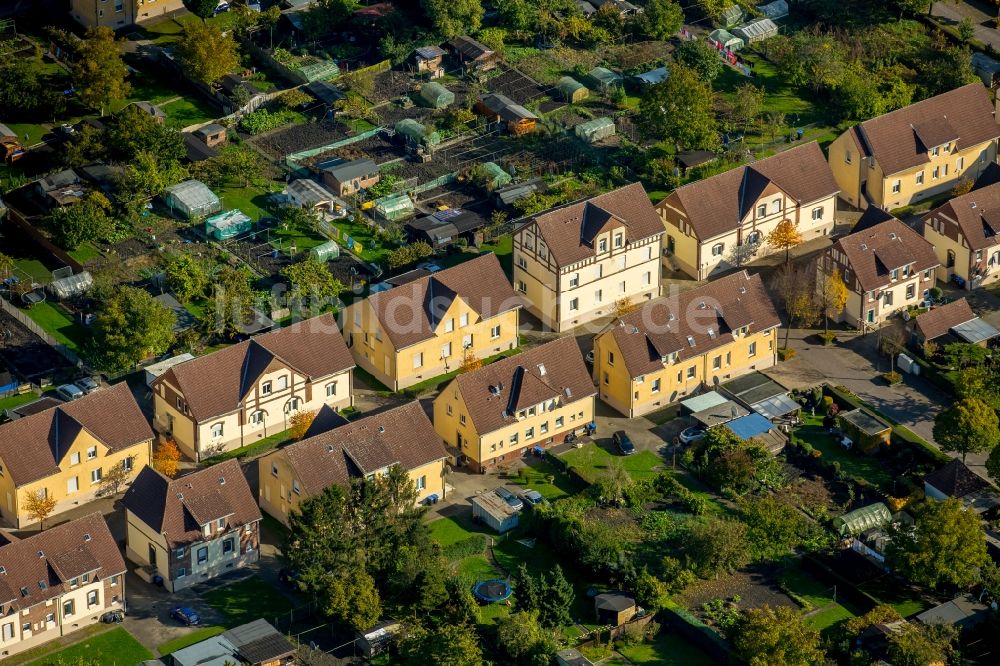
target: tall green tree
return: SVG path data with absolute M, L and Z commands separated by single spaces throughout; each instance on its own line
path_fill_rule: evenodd
M 966 84 L 976 82 L 977 78 L 971 67 L 971 52 L 967 47 L 943 46 L 928 53 L 922 61 L 918 79 L 918 85 L 922 97 L 930 97 L 938 95 Z
M 484 9 L 481 0 L 420 0 L 428 18 L 437 32 L 447 39 L 474 33 L 479 30 L 484 13 Z
M 964 462 L 969 453 L 977 454 L 991 452 L 1000 442 L 1000 422 L 995 411 L 983 401 L 973 397 L 969 397 L 958 401 L 935 417 L 933 431 L 934 438 L 943 451 L 960 453 Z
M 373 578 L 365 571 L 363 564 L 355 563 L 340 569 L 336 572 L 323 575 L 319 583 L 320 609 L 325 616 L 335 621 L 346 624 L 357 631 L 365 631 L 371 629 L 380 620 L 382 613 L 380 597 Z
M 410 628 L 398 644 L 399 662 L 402 666 L 425 666 L 430 663 L 444 666 L 482 666 L 484 662 L 479 637 L 472 626 L 467 624 L 443 624 L 433 628 L 417 625 Z
M 113 158 L 126 164 L 134 160 L 139 154 L 144 152 L 154 155 L 161 164 L 176 162 L 186 157 L 183 136 L 180 132 L 159 124 L 148 114 L 133 106 L 129 106 L 117 114 L 108 124 L 104 139 L 105 144 L 112 154 Z
M 123 285 L 107 298 L 98 312 L 93 327 L 93 354 L 99 361 L 102 368 L 114 371 L 128 370 L 144 359 L 166 352 L 173 341 L 176 316 L 173 312 L 154 299 L 146 290 Z
M 765 605 L 758 608 L 749 609 L 734 629 L 733 643 L 738 653 L 751 666 L 813 666 L 824 662 L 824 653 L 820 646 L 820 636 L 817 630 L 807 625 L 797 610 L 787 606 L 772 607 Z
M 102 117 L 105 109 L 114 101 L 126 99 L 132 87 L 126 80 L 128 69 L 123 60 L 120 46 L 116 41 L 112 29 L 103 26 L 88 29 L 86 37 L 78 47 L 77 59 L 73 66 L 73 72 L 81 100 L 89 107 L 100 110 Z
M 291 287 L 289 294 L 290 299 L 305 307 L 307 300 L 311 299 L 310 309 L 318 309 L 334 300 L 345 288 L 343 284 L 334 277 L 326 263 L 310 256 L 305 260 L 291 265 L 281 270 L 282 276 L 289 280 Z
M 85 242 L 107 239 L 114 227 L 114 223 L 109 215 L 111 208 L 110 202 L 102 193 L 94 191 L 87 194 L 78 202 L 71 206 L 54 209 L 48 222 L 48 227 L 56 243 L 67 250 L 75 250 Z
M 538 611 L 519 611 L 502 618 L 497 624 L 497 643 L 510 659 L 513 664 L 524 666 L 546 665 L 550 663 L 557 648 L 555 639 L 551 632 L 544 629 L 539 622 Z
M 209 278 L 203 264 L 194 257 L 188 254 L 175 254 L 169 256 L 166 261 L 164 271 L 168 288 L 173 292 L 180 302 L 185 303 L 197 297 L 203 296 L 208 286 Z
M 897 633 L 893 633 L 889 638 L 888 652 L 894 666 L 927 666 L 931 664 L 940 664 L 955 663 L 954 658 L 958 655 L 955 646 L 959 637 L 959 630 L 955 625 L 908 623 Z
M 204 23 L 206 19 L 212 17 L 218 4 L 218 0 L 183 0 L 184 7 L 193 14 L 201 18 Z
M 538 578 L 530 573 L 526 563 L 522 562 L 519 566 L 515 575 L 514 588 L 515 597 L 517 601 L 517 606 L 525 611 L 540 610 L 542 602 L 543 591 Z
M 239 57 L 237 44 L 231 34 L 222 32 L 219 27 L 205 23 L 188 24 L 175 49 L 175 56 L 179 65 L 191 78 L 209 86 L 226 74 L 234 72 L 239 67 Z
M 575 598 L 575 594 L 572 586 L 565 577 L 561 566 L 557 563 L 545 577 L 541 601 L 540 617 L 543 625 L 549 627 L 564 626 L 572 623 L 572 619 L 569 612 Z
M 655 39 L 666 40 L 674 36 L 682 27 L 684 20 L 684 15 L 680 5 L 672 0 L 649 0 L 644 8 L 642 24 L 646 34 Z
M 0 253 L 0 281 L 13 275 L 16 265 L 14 259 L 10 256 L 1 252 Z
M 954 499 L 942 501 L 931 501 L 924 503 L 916 516 L 915 525 L 911 528 L 896 525 L 892 531 L 892 537 L 886 551 L 887 564 L 916 583 L 933 587 L 948 584 L 963 587 L 977 583 L 980 569 L 988 560 L 985 538 L 978 515 L 974 512 L 965 510 L 961 501 Z
M 685 552 L 688 566 L 704 577 L 736 569 L 750 562 L 750 545 L 747 538 L 748 529 L 745 524 L 736 520 L 711 517 L 695 522 L 691 527 L 686 541 L 687 547 Z
M 205 309 L 202 325 L 206 332 L 228 338 L 235 337 L 253 316 L 257 295 L 252 286 L 253 276 L 245 267 L 236 268 L 225 266 L 214 277 L 212 284 L 213 289 L 209 307 Z
M 676 144 L 682 149 L 712 149 L 718 145 L 719 140 L 713 107 L 714 97 L 710 84 L 702 79 L 694 70 L 679 64 L 673 67 L 669 77 L 664 81 L 649 88 L 645 93 L 640 103 L 640 115 L 649 131 L 664 139 Z
M 124 202 L 138 202 L 143 203 L 160 194 L 168 187 L 187 178 L 187 171 L 178 161 L 167 158 L 160 158 L 157 154 L 146 151 L 141 151 L 127 163 L 118 179 L 118 199 Z
M 705 81 L 713 81 L 723 72 L 725 65 L 717 50 L 704 40 L 685 40 L 678 44 L 673 53 L 674 60 L 692 69 Z

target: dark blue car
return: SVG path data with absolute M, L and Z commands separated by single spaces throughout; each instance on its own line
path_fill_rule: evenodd
M 626 455 L 630 455 L 636 452 L 635 447 L 628 436 L 625 431 L 621 430 L 615 432 L 612 437 L 612 441 L 621 454 Z
M 175 607 L 171 612 L 170 616 L 187 626 L 194 626 L 200 624 L 200 616 L 195 610 L 189 607 Z

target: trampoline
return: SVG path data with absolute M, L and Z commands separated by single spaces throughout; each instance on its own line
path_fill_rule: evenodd
M 512 595 L 512 589 L 510 583 L 504 580 L 495 579 L 477 582 L 473 588 L 473 593 L 478 600 L 488 603 L 493 603 L 505 601 Z

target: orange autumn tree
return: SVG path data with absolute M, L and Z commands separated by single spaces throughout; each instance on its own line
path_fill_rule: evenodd
M 787 265 L 790 260 L 790 250 L 801 243 L 803 239 L 796 226 L 790 219 L 784 219 L 776 225 L 774 229 L 767 235 L 767 243 L 774 248 L 785 252 L 785 264 Z
M 298 411 L 289 418 L 289 427 L 288 434 L 290 439 L 295 440 L 301 440 L 309 429 L 313 422 L 316 416 L 316 411 Z
M 44 521 L 54 510 L 57 502 L 56 498 L 43 490 L 33 492 L 25 492 L 25 511 L 31 518 L 39 522 L 39 531 L 42 531 Z
M 181 453 L 174 440 L 164 440 L 157 448 L 154 454 L 152 462 L 153 468 L 168 477 L 173 478 L 178 473 L 178 464 L 181 458 Z

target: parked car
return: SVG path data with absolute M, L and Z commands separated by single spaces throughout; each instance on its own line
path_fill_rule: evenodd
M 221 13 L 229 11 L 230 7 L 228 2 L 220 2 L 217 6 L 214 11 L 214 15 L 217 15 Z
M 621 454 L 626 455 L 634 454 L 636 451 L 635 447 L 628 435 L 624 430 L 619 430 L 612 434 L 612 441 Z
M 705 436 L 705 430 L 699 426 L 692 426 L 682 431 L 679 436 L 681 443 L 686 444 L 690 444 L 701 439 Z
M 416 268 L 425 270 L 431 273 L 435 273 L 443 269 L 435 263 L 431 262 L 426 262 L 418 264 Z
M 84 392 L 75 384 L 65 384 L 60 386 L 56 390 L 56 394 L 60 397 L 67 401 L 75 400 L 84 396 Z
M 522 501 L 508 489 L 502 486 L 495 488 L 495 493 L 516 511 L 521 511 L 524 507 Z
M 75 385 L 81 389 L 86 394 L 90 394 L 97 390 L 100 386 L 97 381 L 90 377 L 85 377 L 76 381 Z
M 176 607 L 171 610 L 170 616 L 187 626 L 194 626 L 200 624 L 200 616 L 193 608 L 187 607 Z
M 532 490 L 526 490 L 521 494 L 522 499 L 530 506 L 535 506 L 547 503 L 547 501 L 538 491 Z

